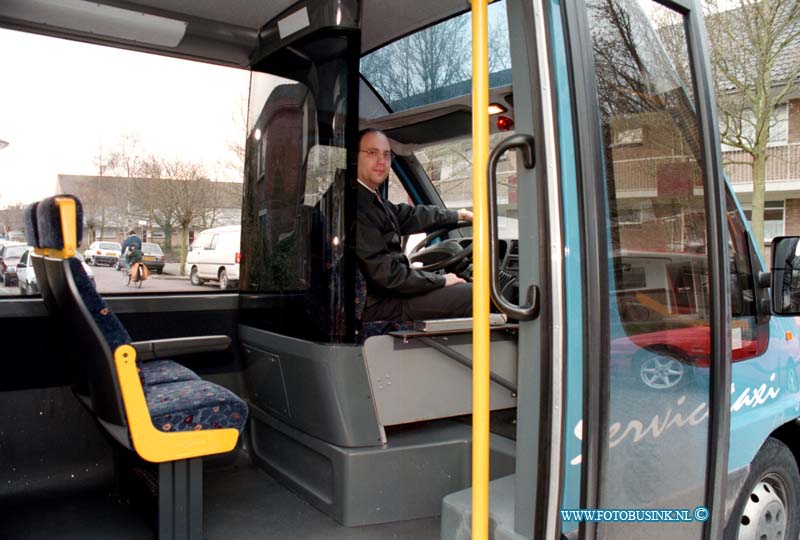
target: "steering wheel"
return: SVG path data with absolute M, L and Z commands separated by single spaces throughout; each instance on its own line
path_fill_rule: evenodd
M 431 258 L 438 259 L 434 262 L 417 268 L 424 271 L 434 271 L 446 268 L 459 262 L 472 253 L 473 248 L 472 243 L 465 248 L 461 246 L 459 239 L 448 239 L 434 245 L 427 245 L 434 239 L 452 230 L 464 228 L 473 226 L 472 222 L 466 221 L 460 221 L 453 226 L 445 227 L 430 233 L 415 246 L 409 255 L 409 259 L 412 263 L 417 260 L 424 258 Z

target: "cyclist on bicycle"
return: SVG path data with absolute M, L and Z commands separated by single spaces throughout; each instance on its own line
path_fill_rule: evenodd
M 148 274 L 143 262 L 143 253 L 141 249 L 137 249 L 134 245 L 129 245 L 125 254 L 125 268 L 124 281 L 126 285 L 130 285 L 132 280 L 137 287 L 141 287 L 143 281 L 147 278 Z
M 125 258 L 125 271 L 129 273 L 132 263 L 141 261 L 141 254 L 142 242 L 140 238 L 136 235 L 135 231 L 131 230 L 128 237 L 122 242 L 122 253 Z M 131 260 L 131 256 L 134 251 L 139 251 L 139 261 Z
M 129 273 L 133 264 L 142 262 L 143 257 L 143 253 L 141 249 L 132 245 L 128 247 L 125 255 L 126 261 L 126 269 Z

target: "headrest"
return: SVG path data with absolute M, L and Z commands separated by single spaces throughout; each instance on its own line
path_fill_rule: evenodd
M 36 211 L 36 217 L 39 243 L 41 248 L 58 250 L 62 250 L 69 246 L 76 247 L 80 245 L 83 230 L 83 210 L 79 199 L 72 195 L 64 194 L 47 198 L 39 202 Z M 75 201 L 75 210 L 74 223 L 62 222 L 60 200 L 71 199 Z M 75 235 L 74 239 L 67 238 L 65 243 L 64 231 Z M 65 215 L 65 220 L 69 219 Z
M 24 221 L 25 235 L 27 244 L 36 248 L 40 248 L 39 239 L 37 217 L 37 208 L 39 203 L 35 202 L 25 207 L 24 212 Z

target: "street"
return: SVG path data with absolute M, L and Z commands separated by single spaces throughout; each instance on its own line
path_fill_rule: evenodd
M 209 282 L 199 286 L 195 286 L 190 283 L 188 276 L 179 276 L 179 263 L 167 263 L 162 274 L 151 272 L 150 277 L 142 284 L 141 288 L 135 286 L 133 282 L 129 285 L 125 285 L 123 273 L 111 267 L 101 266 L 90 267 L 95 276 L 96 289 L 102 294 L 112 294 L 145 292 L 203 292 L 220 291 L 217 282 Z M 9 287 L 0 285 L 0 296 L 18 296 L 22 293 L 16 284 Z
M 123 272 L 107 267 L 98 266 L 92 267 L 95 277 L 97 290 L 102 294 L 128 293 L 140 291 L 145 292 L 196 292 L 214 290 L 219 290 L 217 283 L 212 282 L 199 286 L 195 286 L 190 283 L 188 276 L 180 276 L 178 272 L 179 265 L 176 263 L 166 264 L 163 274 L 151 272 L 150 277 L 142 283 L 139 289 L 132 281 L 129 286 L 125 284 L 126 279 Z

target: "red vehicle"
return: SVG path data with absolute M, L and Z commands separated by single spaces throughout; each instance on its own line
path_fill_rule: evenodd
M 623 370 L 626 366 L 635 373 L 647 387 L 657 389 L 667 389 L 688 381 L 691 371 L 690 366 L 701 368 L 709 368 L 710 342 L 709 327 L 705 325 L 692 326 L 631 335 L 611 341 L 611 364 Z M 746 339 L 747 330 L 734 327 L 732 354 L 734 362 L 756 355 L 759 347 L 756 340 Z

